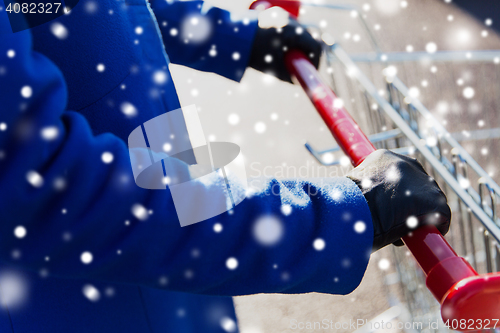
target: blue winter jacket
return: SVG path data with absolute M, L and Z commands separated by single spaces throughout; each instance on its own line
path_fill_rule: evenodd
M 169 190 L 145 190 L 134 184 L 126 141 L 132 129 L 150 119 L 180 106 L 168 68 L 169 61 L 240 80 L 247 64 L 256 24 L 252 19 L 231 20 L 229 12 L 215 8 L 207 10 L 201 2 L 184 2 L 132 0 L 82 0 L 69 14 L 39 27 L 12 34 L 5 10 L 0 10 L 0 282 L 0 292 L 13 285 L 14 296 L 6 299 L 1 295 L 0 332 L 233 332 L 237 330 L 235 314 L 230 296 L 260 293 L 296 293 L 317 292 L 346 295 L 356 288 L 362 279 L 370 254 L 373 231 L 369 208 L 358 187 L 347 178 L 323 179 L 319 182 L 271 180 L 265 190 L 246 199 L 232 211 L 187 227 L 180 227 Z M 264 216 L 275 219 L 284 228 L 280 242 L 271 246 L 259 243 L 254 234 L 254 222 Z M 183 34 L 183 20 L 192 15 L 202 15 L 211 27 L 211 34 L 202 43 L 190 43 Z M 137 202 L 152 212 L 146 221 L 137 221 L 130 209 Z M 138 116 L 128 117 L 119 108 L 125 101 L 135 106 Z M 167 82 L 160 86 L 151 76 L 157 70 L 167 71 Z M 198 191 L 210 191 L 212 185 L 194 180 L 191 185 Z M 359 220 L 367 225 L 360 234 L 353 227 Z M 103 152 L 113 155 L 112 163 L 103 163 Z M 282 214 L 282 204 L 291 205 L 291 213 Z M 66 28 L 54 33 L 54 21 Z

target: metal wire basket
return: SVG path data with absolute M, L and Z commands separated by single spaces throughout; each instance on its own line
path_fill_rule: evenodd
M 493 128 L 470 131 L 471 123 L 476 124 L 477 113 L 472 112 L 465 122 L 452 118 L 452 127 L 458 131 L 451 134 L 443 125 L 444 120 L 436 119 L 440 112 L 430 112 L 419 99 L 417 88 L 407 88 L 400 77 L 417 82 L 426 73 L 440 71 L 446 73 L 454 83 L 458 73 L 465 69 L 482 74 L 474 86 L 482 88 L 476 90 L 458 85 L 441 86 L 434 94 L 436 100 L 443 96 L 450 100 L 459 101 L 478 93 L 477 99 L 485 101 L 487 111 L 494 111 L 500 106 L 497 95 L 490 92 L 500 73 L 500 51 L 489 51 L 382 54 L 373 35 L 364 21 L 362 15 L 358 15 L 375 49 L 373 53 L 349 56 L 338 43 L 326 47 L 326 56 L 332 88 L 342 99 L 358 123 L 366 132 L 377 148 L 385 148 L 416 157 L 439 183 L 446 193 L 453 212 L 452 228 L 447 237 L 459 255 L 464 256 L 479 273 L 500 271 L 500 221 L 497 216 L 500 188 L 491 175 L 483 169 L 476 159 L 480 159 L 483 165 L 488 163 L 484 149 L 498 150 L 500 129 Z M 403 311 L 400 315 L 407 321 L 425 323 L 420 327 L 405 327 L 403 331 L 447 331 L 442 322 L 437 329 L 425 324 L 441 320 L 439 305 L 425 287 L 425 277 L 405 248 L 394 248 L 392 252 L 396 264 L 393 271 L 388 270 L 385 280 L 390 304 L 402 307 Z M 306 148 L 323 165 L 336 165 L 340 159 L 331 156 L 341 149 L 335 147 L 324 150 L 317 150 L 307 143 Z M 321 5 L 328 9 L 355 11 L 354 7 Z M 479 141 L 489 148 L 473 149 Z M 461 141 L 468 141 L 469 149 L 462 148 Z M 421 81 L 425 87 L 429 82 Z

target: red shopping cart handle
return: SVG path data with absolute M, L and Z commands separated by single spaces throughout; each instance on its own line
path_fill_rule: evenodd
M 464 258 L 459 257 L 440 233 L 435 226 L 422 226 L 403 238 L 404 242 L 426 275 L 426 285 L 441 304 L 441 314 L 444 321 L 454 329 L 462 331 L 472 331 L 478 329 L 476 322 L 500 319 L 500 274 L 479 275 Z M 375 148 L 344 107 L 342 102 L 334 93 L 329 86 L 322 81 L 316 69 L 304 54 L 296 50 L 291 50 L 286 55 L 285 59 L 287 68 L 292 75 L 296 77 L 316 108 L 345 154 L 350 157 L 352 164 L 357 167 Z M 291 8 L 290 12 L 292 16 L 297 16 L 300 2 L 292 0 L 260 0 L 253 3 L 250 8 L 280 6 L 287 10 Z M 455 320 L 458 325 L 462 320 L 473 321 L 476 326 L 470 325 L 464 328 L 460 326 L 453 327 Z

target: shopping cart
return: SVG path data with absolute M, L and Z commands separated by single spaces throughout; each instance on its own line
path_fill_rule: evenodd
M 500 132 L 497 128 L 472 132 L 465 129 L 458 133 L 449 133 L 442 124 L 418 99 L 418 90 L 406 87 L 399 76 L 418 77 L 419 66 L 414 65 L 423 59 L 433 72 L 439 69 L 453 73 L 456 66 L 470 66 L 488 73 L 497 73 L 500 60 L 500 52 L 493 51 L 473 52 L 442 52 L 431 55 L 424 53 L 403 54 L 399 53 L 387 54 L 382 53 L 373 35 L 364 21 L 362 15 L 353 7 L 301 3 L 294 1 L 279 0 L 275 1 L 260 1 L 253 4 L 268 7 L 274 4 L 283 7 L 293 15 L 298 15 L 300 6 L 312 6 L 335 10 L 354 12 L 367 32 L 375 53 L 350 57 L 339 44 L 325 45 L 331 87 L 342 100 L 342 104 L 353 116 L 375 147 L 388 149 L 416 157 L 439 183 L 446 192 L 453 210 L 453 227 L 447 237 L 457 252 L 466 258 L 479 273 L 500 272 L 500 221 L 497 216 L 500 188 L 492 178 L 458 141 L 465 140 L 481 140 L 490 139 L 495 146 L 500 136 Z M 403 305 L 406 321 L 425 322 L 441 320 L 441 306 L 424 286 L 426 276 L 411 257 L 406 248 L 393 248 L 393 254 L 396 262 L 395 271 L 388 270 L 385 281 L 391 305 Z M 340 146 L 318 151 L 310 143 L 305 146 L 322 165 L 336 165 L 341 159 L 335 156 L 345 151 L 356 165 L 371 149 L 363 147 L 354 150 L 340 133 L 333 131 Z M 293 55 L 288 58 L 289 67 L 306 89 L 317 84 L 307 70 L 301 70 L 301 55 Z M 485 296 L 483 305 L 494 302 L 500 303 L 498 286 L 484 289 L 478 283 L 476 292 Z M 328 110 L 322 110 L 317 94 L 308 91 L 311 98 L 329 126 Z M 449 321 L 450 328 L 461 331 L 471 329 L 467 321 L 465 326 L 459 321 Z M 365 145 L 362 134 L 355 133 L 355 141 Z M 433 251 L 419 257 L 420 266 L 425 269 L 422 264 Z M 422 327 L 429 331 L 446 330 L 443 324 L 436 328 Z M 498 281 L 498 275 L 490 275 L 490 283 Z M 451 97 L 458 92 L 445 92 Z M 470 91 L 463 90 L 462 94 L 471 95 Z M 343 131 L 354 133 L 354 128 Z M 486 82 L 481 86 L 487 92 Z M 412 253 L 417 246 L 412 244 Z M 413 327 L 404 330 L 416 331 Z M 434 293 L 438 300 L 442 296 Z M 488 292 L 492 298 L 487 300 Z M 370 73 L 370 78 L 364 73 Z

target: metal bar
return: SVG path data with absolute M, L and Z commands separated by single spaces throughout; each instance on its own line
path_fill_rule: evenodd
M 418 99 L 413 99 L 412 104 L 428 122 L 432 122 L 432 126 L 436 131 L 436 132 L 441 134 L 444 140 L 448 142 L 451 146 L 459 150 L 459 154 L 467 163 L 480 177 L 484 177 L 487 183 L 494 189 L 496 193 L 500 193 L 500 186 L 494 182 L 491 178 L 467 152 L 446 130 L 433 116 Z M 396 76 L 393 80 L 393 85 L 400 91 L 405 95 L 409 96 L 408 89 Z
M 475 50 L 469 51 L 438 51 L 434 53 L 422 52 L 400 52 L 378 53 L 371 53 L 355 54 L 349 55 L 354 62 L 385 62 L 389 63 L 406 62 L 435 61 L 458 62 L 479 62 L 490 61 L 495 64 L 500 63 L 500 50 L 483 50 L 479 51 Z
M 473 214 L 477 217 L 494 238 L 500 240 L 500 230 L 495 223 L 482 209 L 459 183 L 444 165 L 439 161 L 425 144 L 398 113 L 383 97 L 379 95 L 377 89 L 365 75 L 364 75 L 341 47 L 337 45 L 333 45 L 331 49 L 344 66 L 345 66 L 352 77 L 356 78 L 364 89 L 379 105 L 385 113 L 405 135 L 424 157 L 428 160 L 431 165 L 450 187 L 464 202 L 471 210 Z M 456 141 L 449 135 L 445 137 L 451 145 L 460 147 L 461 156 L 465 157 L 470 166 L 474 165 L 474 169 L 480 169 L 487 179 L 492 180 Z M 416 100 L 418 104 L 414 106 L 425 109 L 421 103 Z M 407 90 L 401 82 L 397 84 Z M 447 133 L 443 128 L 440 133 Z M 432 117 L 427 110 L 428 117 Z
M 368 136 L 368 138 L 372 143 L 376 143 L 382 141 L 391 139 L 396 137 L 402 134 L 400 130 L 398 129 L 395 129 L 387 131 L 379 133 L 378 133 Z M 335 152 L 340 150 L 341 149 L 338 145 L 333 147 L 325 150 L 318 151 L 317 149 L 316 152 L 318 154 L 322 154 L 330 152 Z

